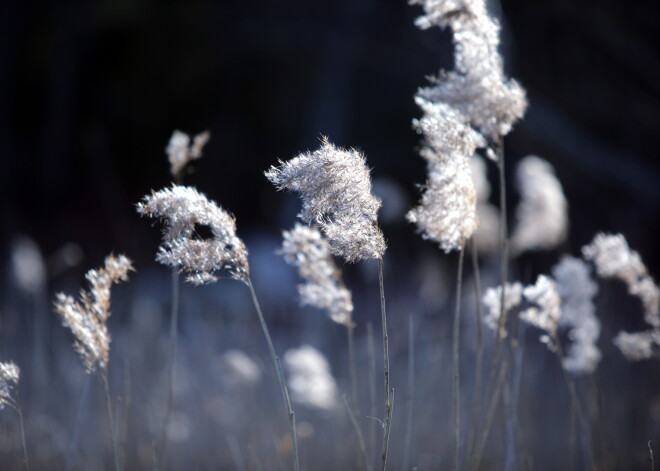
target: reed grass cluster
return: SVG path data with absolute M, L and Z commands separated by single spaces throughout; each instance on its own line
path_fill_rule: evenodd
M 263 174 L 276 188 L 296 193 L 301 198 L 300 223 L 291 221 L 268 257 L 285 259 L 274 275 L 257 277 L 253 261 L 266 258 L 238 233 L 237 218 L 193 186 L 181 184 L 185 174 L 202 155 L 211 133 L 189 135 L 175 130 L 165 150 L 174 183 L 144 196 L 134 207 L 139 215 L 162 223 L 162 239 L 154 260 L 171 270 L 171 287 L 147 298 L 147 272 L 159 273 L 156 267 L 140 266 L 123 291 L 121 321 L 111 318 L 111 286 L 128 280 L 136 265 L 125 255 L 107 255 L 101 268 L 87 271 L 88 287 L 77 296 L 55 293 L 53 308 L 83 366 L 66 363 L 66 377 L 49 374 L 48 381 L 73 383 L 78 411 L 51 434 L 62 437 L 64 453 L 48 455 L 53 469 L 150 469 L 323 470 L 450 469 L 613 469 L 609 444 L 617 431 L 608 430 L 599 367 L 612 362 L 627 372 L 632 362 L 660 360 L 660 290 L 640 254 L 631 249 L 623 234 L 598 234 L 577 252 L 569 250 L 569 203 L 551 163 L 533 154 L 518 161 L 515 171 L 518 200 L 509 234 L 505 138 L 523 118 L 528 105 L 525 89 L 514 79 L 507 77 L 499 50 L 500 25 L 483 0 L 414 0 L 424 11 L 415 23 L 422 29 L 437 27 L 449 30 L 454 46 L 454 70 L 443 70 L 412 97 L 422 115 L 412 120 L 428 172 L 419 203 L 404 216 L 429 243 L 420 265 L 437 274 L 437 263 L 451 265 L 451 273 L 418 282 L 416 273 L 401 273 L 388 251 L 387 235 L 378 219 L 384 201 L 375 193 L 368 162 L 377 165 L 378 157 L 335 145 L 323 135 L 319 147 L 270 167 Z M 26 428 L 18 390 L 40 359 L 50 366 L 67 361 L 33 354 L 20 368 L 12 361 L 0 362 L 0 411 L 6 407 L 18 411 L 19 425 L 1 429 L 0 462 L 15 466 L 18 447 L 3 435 L 20 437 L 22 466 L 27 470 L 40 449 L 38 401 L 30 400 Z M 618 283 L 625 286 L 625 300 L 643 328 L 631 331 L 612 320 L 605 296 Z M 18 277 L 33 292 L 45 284 L 37 252 L 24 250 L 25 268 Z M 545 253 L 553 262 L 542 270 L 516 270 L 516 262 L 530 253 Z M 100 406 L 89 381 L 82 382 L 77 371 L 99 376 L 106 405 Z M 313 323 L 320 327 L 315 335 L 283 335 L 295 324 Z M 170 337 L 161 334 L 161 304 L 170 304 Z M 281 279 L 294 280 L 298 293 L 281 302 Z M 528 378 L 544 370 L 552 371 L 539 392 Z M 550 423 L 535 423 L 530 408 L 549 409 Z M 533 437 L 543 428 L 558 438 L 540 447 Z M 423 298 L 429 283 L 431 293 L 446 293 L 435 305 Z M 302 320 L 306 307 L 321 309 L 326 315 Z M 375 347 L 374 326 L 381 322 L 382 352 Z M 546 467 L 545 446 L 557 455 Z M 496 188 L 500 204 L 491 203 L 491 186 Z M 489 181 L 488 168 L 498 175 L 496 186 Z M 252 341 L 259 328 L 266 343 Z M 199 307 L 211 298 L 212 312 Z M 413 227 L 401 224 L 397 230 L 413 232 Z M 646 437 L 638 449 L 646 453 Z

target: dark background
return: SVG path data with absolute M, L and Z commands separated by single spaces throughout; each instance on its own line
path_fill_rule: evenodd
M 239 235 L 247 240 L 256 287 L 265 298 L 278 349 L 310 341 L 326 351 L 343 349 L 344 333 L 329 328 L 323 316 L 295 319 L 295 274 L 274 254 L 282 229 L 292 227 L 299 203 L 295 196 L 278 194 L 262 174 L 269 166 L 317 146 L 322 133 L 339 146 L 360 148 L 366 155 L 378 191 L 384 191 L 383 228 L 388 241 L 388 280 L 391 303 L 395 378 L 405 377 L 406 325 L 409 311 L 434 320 L 439 310 L 451 309 L 455 256 L 446 257 L 417 235 L 401 214 L 415 203 L 426 169 L 416 150 L 420 142 L 410 123 L 421 114 L 413 102 L 414 91 L 442 68 L 452 69 L 451 35 L 445 31 L 420 31 L 412 24 L 422 9 L 391 0 L 222 2 L 218 1 L 117 1 L 4 2 L 0 7 L 0 200 L 2 283 L 0 353 L 27 365 L 24 339 L 39 339 L 21 313 L 26 304 L 54 330 L 48 348 L 69 354 L 65 369 L 76 368 L 66 392 L 52 393 L 52 400 L 74 390 L 61 422 L 74 413 L 82 372 L 69 346 L 70 336 L 57 326 L 48 307 L 55 291 L 75 292 L 88 268 L 97 267 L 110 250 L 133 257 L 139 272 L 114 301 L 113 355 L 122 357 L 122 323 L 135 335 L 134 320 L 145 314 L 133 303 L 130 317 L 126 292 L 159 301 L 154 317 L 166 346 L 169 272 L 152 261 L 160 238 L 158 227 L 138 216 L 133 207 L 148 191 L 166 186 L 171 180 L 164 150 L 174 128 L 193 134 L 208 129 L 213 134 L 204 155 L 184 179 L 236 215 Z M 502 51 L 507 72 L 526 88 L 531 108 L 505 141 L 509 178 L 509 206 L 514 209 L 517 196 L 511 184 L 516 161 L 528 154 L 539 154 L 554 165 L 569 202 L 571 227 L 568 242 L 555 253 L 526 255 L 513 263 L 512 276 L 528 283 L 555 263 L 560 252 L 576 253 L 600 231 L 623 233 L 654 275 L 660 274 L 660 164 L 657 155 L 660 121 L 659 3 L 655 1 L 554 0 L 510 1 L 490 5 L 502 19 Z M 647 466 L 646 440 L 659 436 L 658 363 L 628 364 L 608 343 L 620 328 L 643 329 L 639 308 L 627 308 L 630 298 L 618 283 L 603 283 L 598 302 L 604 333 L 601 343 L 605 357 L 598 374 L 602 388 L 592 387 L 605 409 L 594 430 L 614 469 Z M 550 467 L 565 451 L 563 437 L 568 400 L 555 359 L 540 346 L 529 355 L 533 364 L 522 408 L 532 455 Z M 182 317 L 181 358 L 202 345 L 245 347 L 247 341 L 262 344 L 240 315 L 227 308 L 219 328 L 221 340 L 202 329 L 235 287 L 219 283 L 212 289 L 182 288 L 189 312 L 210 305 L 211 316 Z M 9 264 L 13 244 L 21 234 L 35 240 L 48 265 L 48 286 L 35 307 L 17 295 Z M 373 265 L 345 269 L 355 299 L 359 341 L 364 342 L 365 319 L 378 321 Z M 420 334 L 420 365 L 434 356 L 435 326 Z M 80 257 L 66 270 L 56 263 L 66 243 L 74 243 Z M 420 412 L 420 431 L 442 429 L 425 409 Z M 495 431 L 493 469 L 502 469 L 498 436 Z M 437 384 L 430 383 L 424 394 L 427 401 L 436 402 Z M 247 311 L 250 303 L 239 296 L 227 304 Z M 23 371 L 34 384 L 44 381 L 26 366 Z M 341 358 L 333 360 L 333 370 L 343 379 Z M 202 368 L 205 350 L 188 363 Z M 439 334 L 449 339 L 447 317 Z M 425 451 L 436 448 L 435 434 L 428 441 Z M 429 265 L 446 264 L 439 276 Z M 122 363 L 114 356 L 115 377 Z M 283 296 L 277 283 L 289 283 Z M 544 402 L 545 394 L 558 400 Z
M 388 177 L 398 183 L 412 206 L 418 195 L 415 185 L 424 181 L 425 165 L 415 152 L 419 137 L 411 130 L 411 120 L 420 114 L 411 99 L 417 87 L 441 68 L 452 68 L 450 35 L 444 31 L 418 31 L 412 23 L 421 10 L 404 2 L 359 0 L 342 2 L 276 1 L 250 2 L 183 2 L 115 1 L 7 2 L 0 9 L 0 132 L 2 228 L 5 235 L 28 233 L 47 255 L 66 241 L 74 241 L 96 261 L 110 249 L 125 251 L 145 264 L 158 235 L 133 212 L 133 205 L 151 189 L 158 189 L 171 181 L 163 150 L 174 128 L 194 133 L 209 129 L 213 134 L 204 159 L 194 164 L 195 173 L 185 179 L 237 215 L 240 234 L 263 229 L 274 233 L 292 223 L 291 212 L 278 219 L 284 197 L 277 194 L 261 173 L 271 165 L 317 146 L 320 134 L 327 134 L 335 144 L 364 150 L 375 177 Z M 596 231 L 622 232 L 653 268 L 660 257 L 656 236 L 660 219 L 660 166 L 656 153 L 660 124 L 660 61 L 658 54 L 657 2 L 567 1 L 502 2 L 503 53 L 508 74 L 521 82 L 528 92 L 530 111 L 505 141 L 510 170 L 517 159 L 534 152 L 554 164 L 570 203 L 572 251 L 589 241 Z M 413 232 L 413 226 L 385 227 L 389 239 L 391 230 Z

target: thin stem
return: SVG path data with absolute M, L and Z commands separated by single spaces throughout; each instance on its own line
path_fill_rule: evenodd
M 403 470 L 408 470 L 410 465 L 410 458 L 412 437 L 413 421 L 414 386 L 415 377 L 414 372 L 415 359 L 414 356 L 414 324 L 412 314 L 409 314 L 409 321 L 408 355 L 408 373 L 407 384 L 406 413 L 406 432 L 404 442 L 404 447 Z
M 117 445 L 116 440 L 114 418 L 113 414 L 108 382 L 107 373 L 107 369 L 104 369 L 101 373 L 101 377 L 103 381 L 105 393 L 107 407 L 107 411 L 111 436 L 111 440 L 113 449 L 115 468 L 116 471 L 120 471 L 119 454 Z
M 483 326 L 482 303 L 481 299 L 482 295 L 479 264 L 478 263 L 478 247 L 475 235 L 471 239 L 471 256 L 474 280 L 475 280 L 476 321 L 477 327 L 477 350 L 475 380 L 475 388 L 468 445 L 468 459 L 470 461 L 473 450 L 474 444 L 478 430 L 478 419 L 480 415 L 481 405 L 482 381 L 483 359 Z
M 376 390 L 376 374 L 375 345 L 373 327 L 372 323 L 370 321 L 367 326 L 368 353 L 369 359 L 368 366 L 370 407 L 370 411 L 371 417 L 377 417 Z M 370 427 L 370 449 L 373 453 L 376 447 L 375 426 L 374 422 Z
M 23 462 L 25 471 L 29 471 L 29 464 L 27 451 L 24 420 L 23 416 L 20 399 L 19 391 L 17 386 L 16 391 L 16 404 L 15 408 L 18 413 L 19 417 L 22 444 L 23 454 Z
M 505 304 L 506 286 L 508 278 L 509 248 L 507 222 L 506 189 L 505 175 L 504 146 L 502 139 L 500 135 L 497 142 L 498 167 L 499 173 L 500 205 L 500 253 L 501 257 L 500 284 L 501 288 L 500 305 L 500 312 L 496 332 L 496 338 L 494 350 L 491 359 L 489 376 L 488 376 L 486 400 L 487 404 L 493 403 L 494 396 L 499 395 L 495 381 L 500 362 L 502 341 L 504 337 L 505 327 L 507 319 L 507 312 Z M 481 433 L 480 441 L 483 442 L 490 431 L 482 428 Z M 497 382 L 500 386 L 504 383 Z
M 453 398 L 454 420 L 454 437 L 453 470 L 458 471 L 460 460 L 460 398 L 459 394 L 460 366 L 460 351 L 459 347 L 460 327 L 460 311 L 464 254 L 464 247 L 462 244 L 459 254 L 459 258 L 457 271 L 456 302 L 454 317 L 453 334 Z
M 517 429 L 519 396 L 525 349 L 525 345 L 524 341 L 526 329 L 526 324 L 518 322 L 518 338 L 516 343 L 512 338 L 511 346 L 514 362 L 510 390 L 510 398 L 507 413 L 507 424 L 506 428 L 507 438 L 507 454 L 505 467 L 507 471 L 513 471 L 516 467 L 516 438 L 515 433 Z
M 473 464 L 467 468 L 474 471 L 478 470 L 481 459 L 489 433 L 495 414 L 500 394 L 504 380 L 508 371 L 508 363 L 505 359 L 501 365 L 499 375 L 494 389 L 494 393 L 490 401 L 487 406 L 485 423 L 473 458 Z
M 359 415 L 358 393 L 357 382 L 356 362 L 354 344 L 354 333 L 355 325 L 351 322 L 346 326 L 347 332 L 348 354 L 349 369 L 351 385 L 351 395 L 353 408 L 355 416 Z
M 173 393 L 174 371 L 174 365 L 177 353 L 177 336 L 178 316 L 179 294 L 179 274 L 176 268 L 173 268 L 171 273 L 172 291 L 170 322 L 170 346 L 168 358 L 168 370 L 167 374 L 168 388 L 167 404 L 165 417 L 163 425 L 163 432 L 161 436 L 161 443 L 164 443 L 165 432 L 173 407 Z
M 358 440 L 358 444 L 364 461 L 366 465 L 367 471 L 372 471 L 372 467 L 371 462 L 368 458 L 366 446 L 363 434 L 360 426 L 352 409 L 349 405 L 345 393 L 342 397 L 345 407 L 349 415 L 350 420 L 355 430 Z
M 651 464 L 651 471 L 654 471 L 654 456 L 652 446 L 651 444 L 651 440 L 649 440 L 648 443 L 649 453 Z
M 91 375 L 86 374 L 83 387 L 76 415 L 75 423 L 72 437 L 67 454 L 66 463 L 66 471 L 71 471 L 75 464 L 75 453 L 77 449 L 81 426 L 85 410 L 86 410 L 87 399 L 91 381 Z
M 246 283 L 250 291 L 253 302 L 268 346 L 269 352 L 273 361 L 284 399 L 288 414 L 292 442 L 293 450 L 293 467 L 294 471 L 299 471 L 299 459 L 295 418 L 295 413 L 292 407 L 283 371 L 280 360 L 276 353 L 259 303 L 251 280 L 249 277 Z
M 594 455 L 592 447 L 592 443 L 591 434 L 588 422 L 585 416 L 584 411 L 581 406 L 574 381 L 564 367 L 564 354 L 556 332 L 553 336 L 553 343 L 555 352 L 558 358 L 564 379 L 567 385 L 573 406 L 577 415 L 578 420 L 585 442 L 591 469 L 595 469 L 594 462 Z
M 382 471 L 386 469 L 388 449 L 392 415 L 392 399 L 393 391 L 390 386 L 389 341 L 388 343 L 387 320 L 385 302 L 383 274 L 383 259 L 378 258 L 380 298 L 382 323 L 383 344 L 384 366 L 385 406 L 385 413 L 383 431 L 383 441 L 381 455 L 381 467 Z

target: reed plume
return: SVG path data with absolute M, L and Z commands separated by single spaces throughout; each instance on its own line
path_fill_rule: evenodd
M 166 152 L 170 165 L 170 172 L 175 179 L 179 180 L 183 170 L 190 161 L 201 158 L 203 154 L 203 149 L 210 139 L 210 132 L 206 131 L 194 136 L 191 144 L 190 135 L 175 129 L 166 148 Z
M 332 259 L 330 245 L 317 228 L 296 224 L 292 230 L 283 232 L 283 244 L 280 252 L 288 263 L 296 266 L 303 283 L 298 285 L 298 290 L 302 304 L 316 307 L 327 311 L 330 318 L 335 322 L 349 328 L 353 327 L 352 317 L 353 307 L 350 291 L 346 288 L 341 279 L 341 273 Z
M 582 249 L 583 256 L 594 264 L 597 273 L 600 277 L 617 279 L 624 282 L 627 286 L 629 294 L 637 297 L 641 302 L 644 313 L 644 320 L 651 327 L 647 330 L 633 333 L 622 331 L 615 337 L 614 343 L 628 360 L 640 360 L 660 355 L 660 290 L 649 274 L 647 268 L 638 253 L 630 249 L 626 240 L 622 234 L 610 235 L 601 233 L 596 235 L 593 241 Z
M 106 370 L 108 365 L 111 338 L 107 328 L 107 321 L 111 314 L 110 309 L 110 289 L 112 284 L 128 280 L 128 273 L 134 270 L 131 260 L 123 255 L 110 255 L 106 257 L 104 267 L 87 271 L 86 278 L 91 286 L 89 290 L 81 289 L 78 300 L 63 293 L 57 293 L 54 305 L 55 310 L 60 316 L 65 327 L 69 328 L 75 337 L 74 348 L 79 354 L 88 373 L 94 373 L 97 369 Z
M 156 257 L 157 261 L 165 265 L 176 268 L 185 274 L 185 280 L 197 286 L 215 281 L 219 278 L 215 273 L 226 268 L 231 278 L 248 283 L 249 269 L 247 258 L 247 251 L 241 239 L 237 237 L 235 219 L 215 203 L 192 187 L 173 185 L 145 197 L 137 206 L 137 212 L 142 215 L 158 218 L 164 221 L 163 238 Z M 199 225 L 209 228 L 213 237 L 207 239 L 200 238 L 196 231 Z
M 549 250 L 556 247 L 565 240 L 568 232 L 568 206 L 561 184 L 557 178 L 550 163 L 536 156 L 527 156 L 518 163 L 516 171 L 517 185 L 521 195 L 521 200 L 516 211 L 517 223 L 511 237 L 511 247 L 514 255 L 529 250 Z
M 304 153 L 286 162 L 280 161 L 280 167 L 271 167 L 264 175 L 280 190 L 286 189 L 300 193 L 303 205 L 298 217 L 308 224 L 317 223 L 328 240 L 333 254 L 344 258 L 349 262 L 356 262 L 365 259 L 377 259 L 382 257 L 386 248 L 385 240 L 377 222 L 377 212 L 381 205 L 380 200 L 371 194 L 371 181 L 365 157 L 355 149 L 340 149 L 331 144 L 327 137 L 323 137 L 320 148 L 313 152 Z

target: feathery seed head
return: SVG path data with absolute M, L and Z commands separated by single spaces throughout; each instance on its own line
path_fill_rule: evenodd
M 651 358 L 655 355 L 660 354 L 660 331 L 656 330 L 649 330 L 647 331 L 631 333 L 622 331 L 617 334 L 613 341 L 616 347 L 621 351 L 625 358 L 631 361 L 638 361 Z
M 443 102 L 457 109 L 470 120 L 471 124 L 492 140 L 509 133 L 514 123 L 524 115 L 527 105 L 524 89 L 514 80 L 505 78 L 502 63 L 502 59 L 498 52 L 500 27 L 497 21 L 489 15 L 483 0 L 412 0 L 411 3 L 423 5 L 425 14 L 416 21 L 418 27 L 425 29 L 435 25 L 452 30 L 455 47 L 454 59 L 456 70 L 441 74 L 430 87 L 420 89 L 418 95 L 434 102 Z
M 517 183 L 521 196 L 521 200 L 516 212 L 517 224 L 511 238 L 512 252 L 517 253 L 537 249 L 548 250 L 556 247 L 565 240 L 568 229 L 568 223 L 567 202 L 561 184 L 554 174 L 553 168 L 547 161 L 535 156 L 527 156 L 518 163 L 516 173 Z
M 289 373 L 289 378 L 288 382 L 292 400 L 307 407 L 325 410 L 331 410 L 338 405 L 337 397 L 338 389 L 335 381 L 330 371 L 330 366 L 326 358 L 318 350 L 311 346 L 305 345 L 297 349 L 290 349 L 284 353 L 284 363 Z
M 494 288 L 488 288 L 485 292 L 482 298 L 482 302 L 486 306 L 487 310 L 486 316 L 484 316 L 484 323 L 493 330 L 497 330 L 501 312 L 501 306 L 502 286 Z M 522 298 L 523 287 L 519 282 L 506 284 L 504 305 L 504 310 L 508 312 L 517 307 L 522 303 Z M 506 336 L 506 331 L 503 331 L 503 336 Z
M 324 137 L 320 148 L 313 152 L 304 153 L 286 162 L 281 162 L 279 167 L 271 167 L 264 175 L 280 190 L 286 189 L 300 193 L 303 205 L 299 218 L 308 224 L 317 223 L 327 238 L 333 254 L 344 257 L 349 263 L 371 258 L 381 258 L 386 247 L 383 235 L 377 224 L 377 213 L 381 203 L 371 192 L 371 181 L 364 156 L 355 150 L 337 148 Z
M 351 327 L 353 326 L 352 319 L 353 306 L 350 291 L 342 284 L 341 273 L 332 259 L 330 245 L 317 228 L 296 224 L 292 230 L 283 232 L 283 244 L 280 252 L 287 262 L 297 267 L 300 275 L 304 282 L 297 287 L 303 305 L 309 305 L 326 310 L 333 321 Z
M 593 300 L 598 291 L 598 287 L 591 277 L 591 271 L 588 265 L 580 259 L 566 256 L 551 270 L 561 299 L 561 315 L 559 326 L 570 329 L 568 336 L 571 341 L 568 347 L 563 363 L 565 369 L 575 375 L 589 374 L 595 371 L 601 358 L 601 354 L 596 344 L 600 335 L 601 328 L 600 323 L 596 315 Z
M 11 361 L 7 362 L 0 362 L 0 411 L 7 405 L 14 406 L 14 400 L 12 396 L 12 390 L 18 385 L 20 374 L 20 369 L 14 362 Z
M 584 257 L 594 263 L 598 275 L 604 278 L 616 278 L 627 284 L 629 294 L 636 296 L 641 300 L 644 310 L 644 320 L 655 329 L 660 329 L 660 289 L 649 275 L 646 267 L 638 253 L 630 249 L 626 240 L 622 234 L 610 235 L 599 233 L 591 243 L 582 249 Z
M 523 296 L 530 306 L 520 312 L 520 319 L 544 331 L 553 339 L 556 335 L 557 327 L 561 314 L 561 299 L 555 281 L 549 277 L 541 274 L 537 279 L 536 284 L 527 286 L 523 289 Z
M 417 102 L 425 112 L 424 118 L 416 122 L 417 128 L 424 133 L 424 147 L 420 154 L 427 160 L 428 172 L 428 180 L 419 206 L 406 214 L 409 221 L 416 224 L 423 237 L 437 242 L 444 251 L 459 250 L 474 232 L 477 226 L 476 204 L 477 196 L 472 176 L 470 159 L 481 140 L 481 136 L 469 127 L 460 113 L 443 103 L 434 103 L 418 98 Z
M 106 369 L 108 364 L 111 338 L 107 330 L 107 321 L 110 316 L 110 291 L 111 285 L 120 281 L 127 281 L 129 272 L 134 270 L 131 261 L 123 255 L 116 256 L 110 255 L 105 260 L 104 268 L 91 270 L 85 275 L 90 285 L 90 290 L 81 290 L 77 302 L 73 297 L 60 293 L 56 294 L 54 305 L 55 310 L 60 316 L 64 326 L 69 328 L 75 337 L 74 348 L 80 355 L 88 373 L 93 373 L 97 368 Z
M 206 131 L 194 136 L 192 146 L 190 143 L 190 136 L 178 130 L 175 129 L 166 148 L 166 152 L 170 165 L 171 174 L 175 177 L 179 175 L 185 166 L 191 161 L 202 157 L 203 148 L 210 138 L 210 132 Z
M 145 197 L 137 206 L 137 211 L 142 215 L 159 218 L 165 222 L 163 240 L 156 257 L 157 262 L 177 268 L 186 273 L 186 281 L 199 285 L 218 280 L 213 272 L 227 268 L 231 277 L 247 283 L 249 275 L 249 267 L 247 259 L 247 251 L 243 242 L 236 234 L 236 227 L 234 218 L 198 191 L 191 187 L 173 185 Z M 207 239 L 196 238 L 196 226 L 209 227 L 213 237 Z

